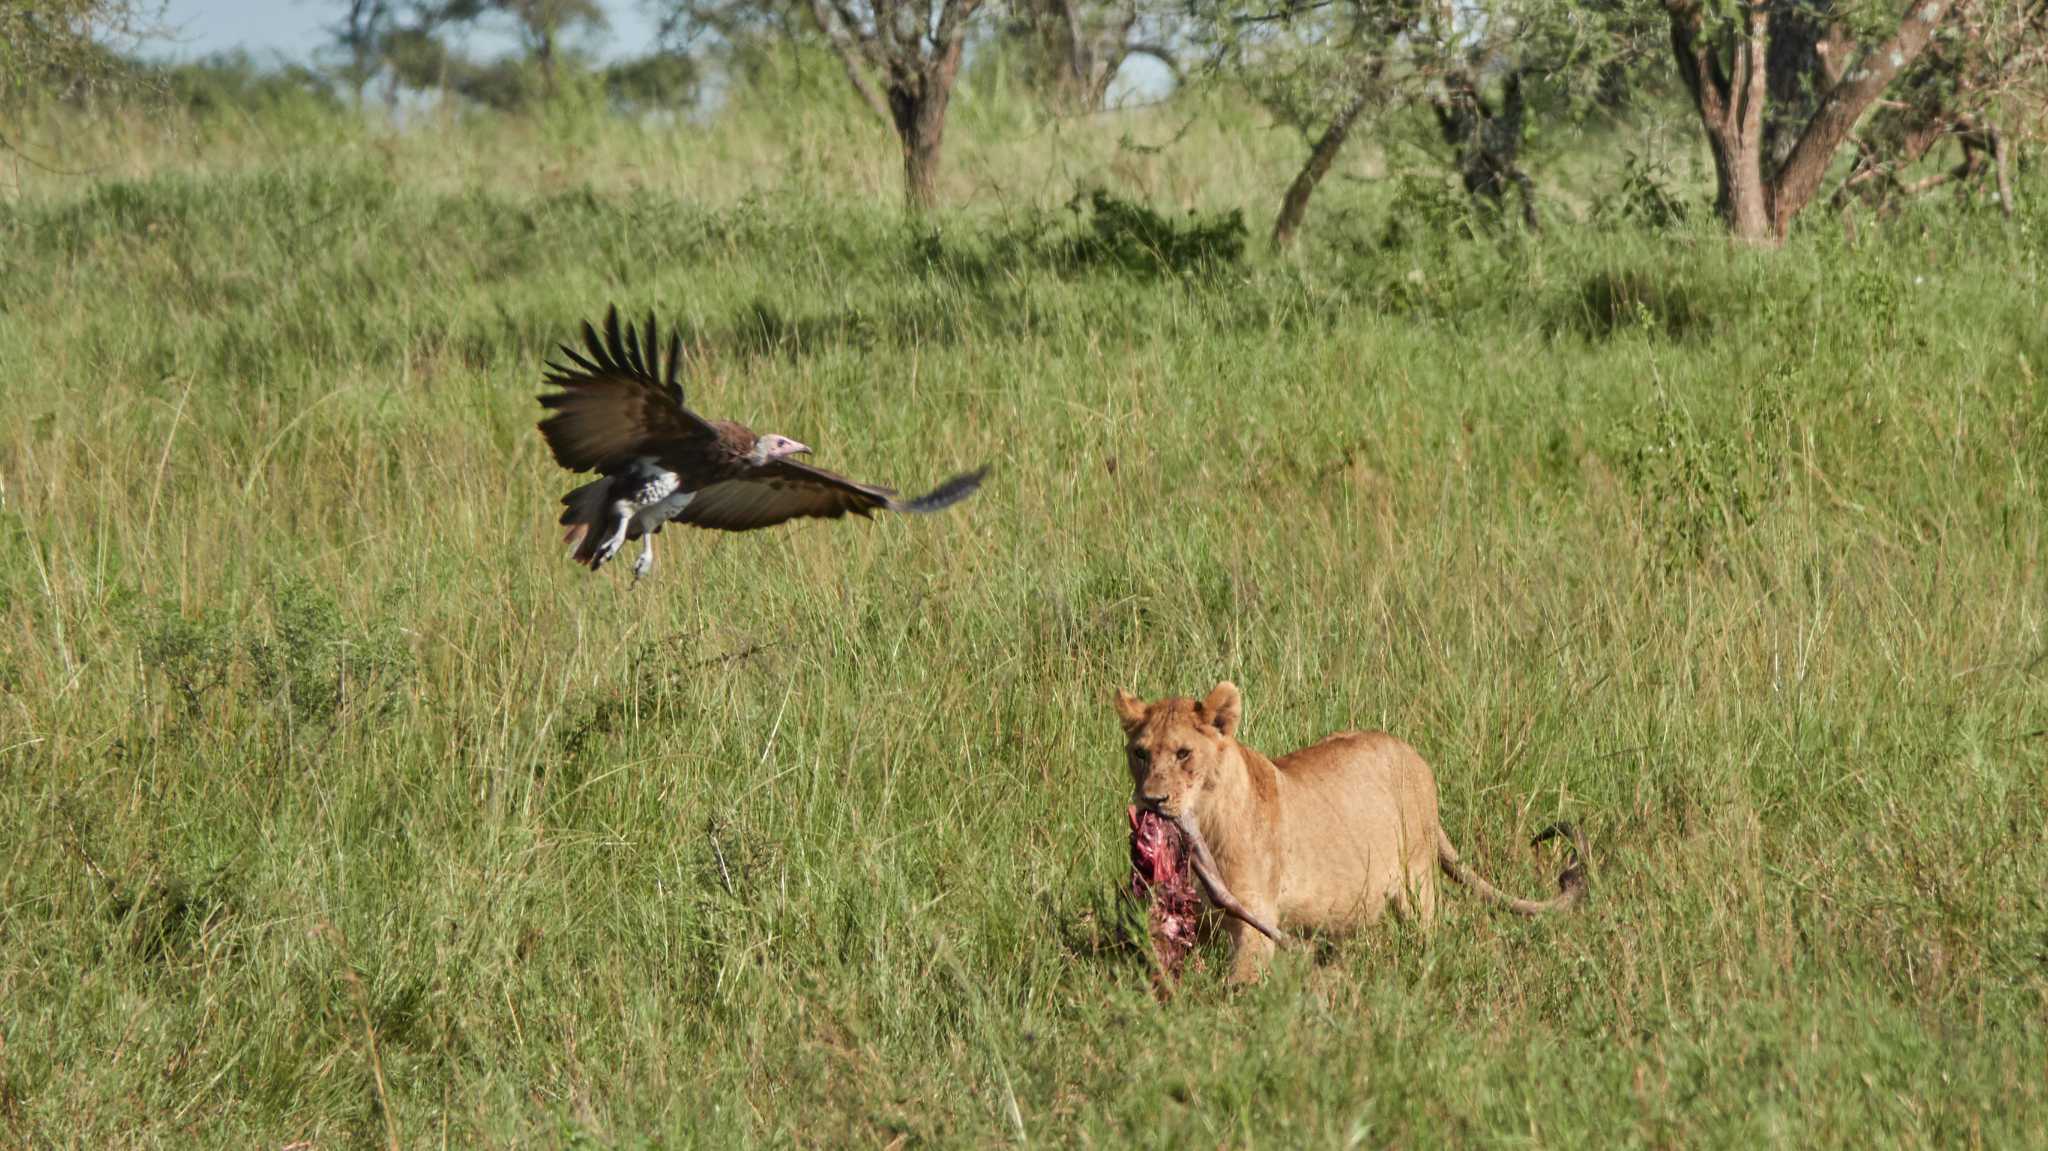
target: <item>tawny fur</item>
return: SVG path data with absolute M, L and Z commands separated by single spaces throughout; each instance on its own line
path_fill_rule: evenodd
M 1578 902 L 1584 894 L 1583 839 L 1566 827 L 1579 857 L 1560 879 L 1560 894 L 1542 902 L 1506 896 L 1465 868 L 1440 825 L 1437 785 L 1430 767 L 1410 745 L 1384 732 L 1343 732 L 1274 760 L 1236 741 L 1243 701 L 1236 686 L 1222 682 L 1205 699 L 1169 698 L 1149 703 L 1118 690 L 1115 703 L 1126 737 L 1136 803 L 1149 804 L 1171 818 L 1189 814 L 1215 857 L 1224 883 L 1246 908 L 1290 933 L 1342 934 L 1373 923 L 1388 909 L 1427 925 L 1435 918 L 1437 870 L 1523 915 L 1562 910 Z M 1253 981 L 1263 973 L 1275 943 L 1234 917 L 1224 924 L 1232 945 L 1232 980 Z

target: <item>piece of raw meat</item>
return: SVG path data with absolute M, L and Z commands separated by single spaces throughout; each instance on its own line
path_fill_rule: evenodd
M 1149 936 L 1163 976 L 1175 978 L 1195 945 L 1201 898 L 1195 883 L 1192 861 L 1181 827 L 1155 811 L 1133 805 L 1127 809 L 1131 828 L 1132 895 L 1148 905 Z

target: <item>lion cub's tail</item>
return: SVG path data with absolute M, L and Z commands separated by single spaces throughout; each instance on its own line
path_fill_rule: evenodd
M 1563 836 L 1570 839 L 1573 857 L 1571 863 L 1558 879 L 1559 893 L 1550 899 L 1539 901 L 1520 898 L 1501 891 L 1462 863 L 1459 854 L 1440 827 L 1438 837 L 1438 857 L 1441 868 L 1454 881 L 1484 897 L 1520 914 L 1532 916 L 1570 909 L 1583 900 L 1587 889 L 1587 860 L 1590 852 L 1583 834 L 1571 823 L 1560 822 L 1546 828 L 1532 839 L 1532 844 Z

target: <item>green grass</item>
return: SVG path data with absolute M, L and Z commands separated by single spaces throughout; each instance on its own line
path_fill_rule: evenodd
M 1072 185 L 915 229 L 816 172 L 729 202 L 679 183 L 463 175 L 502 127 L 377 143 L 355 132 L 229 164 L 153 157 L 141 172 L 37 181 L 0 210 L 0 1144 L 31 1146 L 386 1146 L 536 1146 L 928 1145 L 1257 1146 L 2024 1146 L 2048 1141 L 2048 554 L 2048 341 L 2041 223 L 1932 208 L 1849 242 L 1819 226 L 1776 255 L 1733 251 L 1711 233 L 1563 224 L 1541 239 L 1459 239 L 1421 224 L 1415 202 L 1337 189 L 1295 262 L 1208 260 L 1056 208 Z M 1194 692 L 1228 676 L 1246 689 L 1248 742 L 1274 754 L 1343 725 L 1394 730 L 1436 766 L 1453 840 L 1503 886 L 1542 892 L 1558 862 L 1521 844 L 1560 815 L 1592 835 L 1594 897 L 1583 915 L 1529 924 L 1455 894 L 1432 937 L 1394 927 L 1284 958 L 1257 989 L 1222 990 L 1219 953 L 1162 1007 L 1120 909 L 1126 788 L 1110 691 Z M 541 357 L 610 300 L 686 326 L 695 404 L 818 445 L 822 464 L 913 489 L 988 459 L 988 489 L 948 516 L 726 536 L 670 531 L 651 587 L 572 568 L 555 543 L 561 474 L 532 429 Z M 1221 177 L 1195 225 L 1243 205 L 1255 241 L 1273 195 Z M 555 162 L 544 133 L 498 159 L 515 174 Z

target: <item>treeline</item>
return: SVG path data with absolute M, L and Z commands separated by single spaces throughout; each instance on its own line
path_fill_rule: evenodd
M 1232 85 L 1303 136 L 1308 153 L 1272 214 L 1271 244 L 1289 246 L 1348 141 L 1392 117 L 1427 118 L 1438 150 L 1476 206 L 1507 223 L 1539 230 L 1541 176 L 1523 162 L 1531 133 L 1576 130 L 1657 102 L 1681 102 L 1713 163 L 1716 217 L 1738 239 L 1773 246 L 1816 204 L 1864 203 L 1881 211 L 1945 186 L 2015 211 L 2014 166 L 2027 162 L 2048 123 L 2048 0 L 1773 0 L 1725 6 L 1698 0 L 848 0 L 653 0 L 654 38 L 605 59 L 594 50 L 608 31 L 607 10 L 595 0 L 334 0 L 329 44 L 313 65 L 258 69 L 244 57 L 149 71 L 150 81 L 193 104 L 296 96 L 374 108 L 421 96 L 521 114 L 566 97 L 599 98 L 623 115 L 685 114 L 705 106 L 714 91 L 779 82 L 772 62 L 788 56 L 830 61 L 846 95 L 891 132 L 901 153 L 907 205 L 920 213 L 937 205 L 950 104 L 967 60 L 999 57 L 1055 115 L 1103 112 L 1131 61 L 1145 58 L 1163 83 L 1195 79 Z M 136 67 L 107 44 L 110 29 L 138 43 L 150 34 L 135 0 L 0 0 L 0 70 L 9 91 L 78 92 L 133 77 Z M 483 32 L 513 49 L 484 57 L 469 50 Z

